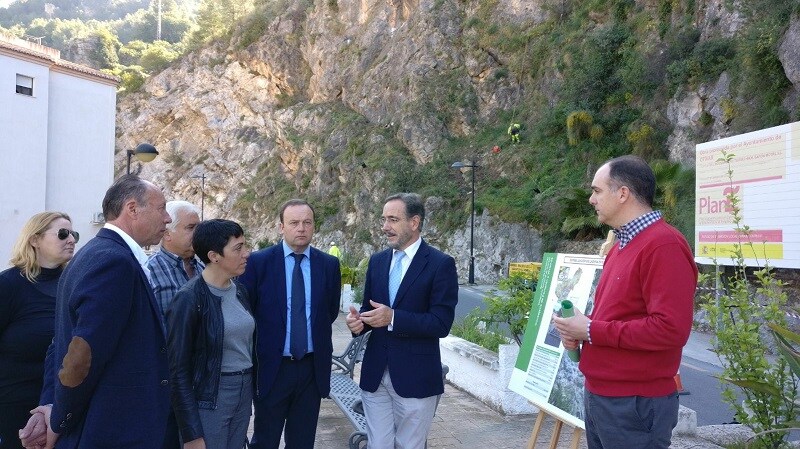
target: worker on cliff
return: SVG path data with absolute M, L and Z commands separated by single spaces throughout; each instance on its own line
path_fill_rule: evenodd
M 331 242 L 330 247 L 328 251 L 328 254 L 340 259 L 342 254 L 335 242 Z
M 513 143 L 519 143 L 520 141 L 520 137 L 521 125 L 518 123 L 512 123 L 509 127 L 507 132 L 511 137 L 512 144 Z

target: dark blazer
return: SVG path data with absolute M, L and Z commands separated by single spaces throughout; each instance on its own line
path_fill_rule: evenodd
M 165 336 L 161 324 L 160 311 L 146 276 L 131 250 L 116 232 L 102 228 L 95 238 L 76 254 L 62 275 L 56 298 L 56 324 L 53 355 L 47 359 L 54 366 L 47 371 L 53 375 L 45 381 L 53 388 L 44 387 L 53 400 L 51 424 L 55 432 L 61 433 L 56 448 L 132 448 L 150 449 L 160 446 L 165 434 L 169 405 L 170 388 Z M 84 355 L 87 348 L 90 352 L 88 367 Z
M 394 305 L 394 322 L 392 332 L 387 327 L 373 328 L 363 359 L 360 378 L 360 387 L 365 391 L 376 392 L 387 364 L 394 389 L 401 397 L 422 398 L 440 394 L 444 391 L 439 343 L 439 339 L 448 335 L 454 319 L 455 307 L 458 300 L 458 283 L 454 259 L 429 245 L 423 240 L 399 286 Z M 369 299 L 389 306 L 388 279 L 393 250 L 388 249 L 373 255 L 370 259 L 366 275 L 362 313 L 372 309 Z M 372 328 L 366 325 L 363 333 Z
M 287 325 L 287 288 L 285 280 L 286 273 L 282 242 L 268 248 L 254 252 L 249 257 L 245 273 L 238 279 L 247 289 L 258 330 L 256 342 L 256 349 L 258 365 L 256 392 L 258 398 L 265 397 L 274 383 L 283 354 Z M 341 289 L 341 277 L 339 260 L 311 246 L 310 251 L 311 281 L 311 328 L 314 350 L 314 369 L 317 386 L 321 397 L 325 397 L 329 394 L 332 350 L 332 324 L 338 315 Z

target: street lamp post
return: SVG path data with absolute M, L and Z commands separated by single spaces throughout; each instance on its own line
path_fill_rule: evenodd
M 204 186 L 206 177 L 205 173 L 200 174 L 202 175 L 194 175 L 190 177 L 193 178 L 197 178 L 201 179 L 201 212 L 200 216 L 201 222 L 204 218 L 204 196 L 205 198 L 204 190 Z
M 470 228 L 470 256 L 468 278 L 468 284 L 475 285 L 474 270 L 474 229 L 475 207 L 475 169 L 478 167 L 474 160 L 469 164 L 465 164 L 462 162 L 456 162 L 451 165 L 452 168 L 460 169 L 467 168 L 471 168 L 471 205 Z
M 133 150 L 127 150 L 127 174 L 131 174 L 131 159 L 134 155 L 139 160 L 143 162 L 149 162 L 153 160 L 159 153 L 153 145 L 145 143 L 141 143 Z

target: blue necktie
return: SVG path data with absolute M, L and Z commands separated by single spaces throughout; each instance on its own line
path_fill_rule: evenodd
M 305 300 L 305 290 L 303 274 L 301 268 L 301 262 L 305 254 L 300 254 L 292 253 L 295 263 L 292 275 L 291 298 L 291 320 L 290 343 L 290 352 L 292 357 L 299 360 L 307 353 L 307 326 Z
M 394 254 L 394 265 L 389 274 L 389 290 L 390 306 L 393 306 L 402 278 L 402 260 L 406 254 L 402 251 L 396 251 Z

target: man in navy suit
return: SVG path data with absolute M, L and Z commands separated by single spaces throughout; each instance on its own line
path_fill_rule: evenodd
M 251 254 L 245 272 L 239 279 L 247 288 L 257 326 L 256 348 L 258 365 L 256 384 L 254 431 L 250 447 L 258 449 L 278 449 L 282 432 L 287 449 L 313 449 L 321 398 L 329 395 L 332 351 L 332 324 L 338 315 L 341 285 L 340 263 L 338 259 L 310 246 L 314 231 L 314 210 L 306 201 L 296 199 L 285 202 L 281 209 L 279 227 L 283 242 Z
M 370 258 L 364 288 L 364 301 L 359 313 L 352 306 L 346 320 L 349 328 L 356 335 L 372 329 L 361 368 L 360 384 L 367 425 L 369 447 L 376 449 L 420 449 L 424 447 L 439 397 L 444 391 L 439 343 L 439 339 L 449 334 L 458 298 L 458 284 L 454 259 L 427 244 L 420 236 L 425 214 L 424 204 L 419 194 L 401 193 L 388 197 L 380 220 L 390 248 L 375 254 Z
M 103 447 L 149 449 L 160 446 L 164 439 L 169 407 L 169 377 L 165 336 L 159 308 L 147 278 L 146 255 L 140 246 L 158 243 L 171 220 L 165 209 L 165 197 L 157 187 L 132 175 L 126 175 L 117 180 L 108 190 L 103 201 L 103 212 L 108 222 L 85 247 L 79 251 L 65 270 L 58 287 L 56 305 L 56 330 L 46 374 L 42 404 L 53 404 L 50 413 L 46 447 L 89 449 Z

